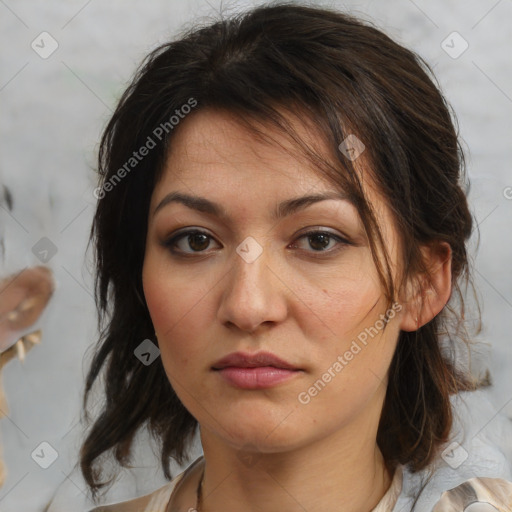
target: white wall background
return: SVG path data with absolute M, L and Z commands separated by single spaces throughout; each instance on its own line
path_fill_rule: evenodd
M 57 288 L 51 304 L 37 325 L 43 328 L 42 344 L 30 351 L 24 364 L 13 360 L 4 370 L 3 380 L 10 408 L 9 416 L 0 423 L 8 474 L 5 484 L 0 490 L 0 511 L 7 512 L 41 511 L 59 487 L 53 510 L 84 510 L 88 505 L 83 480 L 74 468 L 82 429 L 79 423 L 81 398 L 88 350 L 95 341 L 95 318 L 91 275 L 84 255 L 94 208 L 95 154 L 100 132 L 137 64 L 148 51 L 175 34 L 177 29 L 201 16 L 215 15 L 222 3 L 218 0 L 155 0 L 151 2 L 82 0 L 0 0 L 0 39 L 1 43 L 0 96 L 1 105 L 0 172 L 14 196 L 13 213 L 0 209 L 1 233 L 6 242 L 7 258 L 2 274 L 40 263 L 31 248 L 44 236 L 55 244 L 57 251 L 48 263 L 56 276 Z M 475 258 L 475 276 L 484 307 L 482 340 L 491 342 L 491 351 L 483 351 L 483 359 L 493 373 L 495 386 L 489 391 L 494 404 L 512 418 L 512 344 L 510 335 L 512 312 L 512 228 L 512 151 L 512 67 L 510 62 L 512 5 L 511 0 L 390 0 L 385 1 L 334 1 L 329 4 L 373 21 L 393 38 L 418 52 L 431 64 L 449 101 L 456 111 L 469 157 L 470 201 L 481 230 L 481 246 Z M 128 497 L 154 489 L 165 482 L 159 473 L 158 462 L 142 449 L 139 461 L 148 468 L 143 478 L 129 479 L 111 494 L 113 498 Z M 44 440 L 58 451 L 58 459 L 47 469 L 40 468 L 31 458 L 32 451 Z M 58 49 L 44 60 L 31 47 L 31 42 L 45 30 L 58 42 Z M 470 44 L 467 50 L 457 58 L 450 57 L 440 44 L 455 30 Z M 261 2 L 240 1 L 224 4 L 226 12 Z M 454 51 L 462 47 L 456 39 Z M 202 453 L 197 445 L 195 455 Z

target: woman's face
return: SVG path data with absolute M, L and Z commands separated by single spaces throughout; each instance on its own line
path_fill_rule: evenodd
M 360 419 L 372 417 L 377 424 L 385 394 L 387 373 L 400 329 L 401 304 L 387 310 L 389 322 L 384 331 L 385 298 L 357 210 L 347 200 L 334 198 L 318 201 L 289 201 L 309 195 L 339 194 L 332 186 L 320 178 L 301 155 L 259 141 L 225 113 L 203 110 L 183 121 L 172 142 L 172 152 L 151 199 L 143 274 L 144 293 L 157 336 L 165 371 L 180 400 L 202 427 L 236 449 L 250 444 L 263 452 L 275 452 L 296 447 L 357 424 Z M 238 350 L 245 353 L 270 352 L 299 370 L 279 373 L 280 382 L 255 376 L 268 370 L 213 370 L 218 360 Z M 375 208 L 392 262 L 397 262 L 398 240 L 388 208 L 367 182 L 363 183 Z M 188 206 L 168 196 L 177 193 L 202 199 Z M 267 127 L 275 139 L 292 150 L 291 142 Z M 311 139 L 311 130 L 294 122 L 298 132 Z M 186 236 L 190 230 L 198 230 L 205 235 Z

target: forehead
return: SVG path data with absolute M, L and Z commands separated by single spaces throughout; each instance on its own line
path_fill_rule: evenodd
M 358 212 L 339 185 L 329 183 L 302 153 L 296 143 L 274 126 L 256 124 L 257 134 L 228 113 L 216 110 L 198 111 L 185 120 L 174 135 L 163 172 L 153 194 L 151 212 L 156 212 L 164 196 L 175 193 L 206 197 L 219 204 L 216 214 L 225 219 L 243 213 L 251 216 L 252 210 L 260 216 L 262 210 L 266 210 L 272 220 L 283 217 L 285 212 L 293 211 L 294 201 L 290 208 L 282 204 L 293 198 L 308 196 L 328 196 L 338 199 L 345 198 L 344 204 L 338 202 L 343 209 L 352 208 L 351 215 L 357 219 Z M 321 155 L 325 155 L 327 149 L 318 147 L 322 142 L 320 136 L 312 137 L 313 130 L 295 121 L 294 129 L 307 144 L 313 146 Z M 232 211 L 232 215 L 224 214 Z
M 228 112 L 209 109 L 204 109 L 192 114 L 179 125 L 178 130 L 171 142 L 163 175 L 176 179 L 200 175 L 201 179 L 214 180 L 217 176 L 221 177 L 225 171 L 230 171 L 230 178 L 234 181 L 238 177 L 246 179 L 252 176 L 268 178 L 275 182 L 289 180 L 313 183 L 322 186 L 322 177 L 302 155 L 297 144 L 290 140 L 289 136 L 274 126 L 251 121 L 251 125 L 259 130 L 260 135 L 250 130 Z M 313 127 L 308 127 L 294 119 L 290 119 L 293 128 L 306 143 L 316 147 L 323 156 L 329 151 L 318 134 L 313 134 Z
M 300 150 L 297 144 L 273 125 L 260 123 L 254 123 L 265 138 L 258 137 L 227 111 L 204 109 L 191 114 L 181 122 L 172 139 L 164 168 L 153 194 L 152 207 L 170 191 L 180 190 L 211 197 L 225 203 L 230 202 L 258 200 L 260 205 L 276 198 L 284 199 L 302 194 L 312 194 L 326 192 L 342 193 L 341 185 L 332 184 L 314 168 L 312 164 Z M 354 164 L 366 195 L 375 212 L 383 233 L 395 224 L 385 198 L 379 191 L 364 159 L 360 156 Z M 336 166 L 331 150 L 315 125 L 308 119 L 285 114 L 287 120 L 300 138 L 314 150 Z

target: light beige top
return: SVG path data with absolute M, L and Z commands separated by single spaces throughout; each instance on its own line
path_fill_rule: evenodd
M 196 486 L 188 485 L 188 488 L 184 488 L 179 497 L 177 497 L 179 486 L 185 481 L 184 477 L 190 475 L 196 475 L 201 472 L 204 466 L 204 459 L 201 455 L 183 472 L 177 476 L 167 484 L 153 492 L 147 495 L 134 499 L 110 505 L 97 507 L 88 512 L 195 512 L 196 498 Z M 394 475 L 392 483 L 390 487 L 379 503 L 371 512 L 390 512 L 393 508 L 402 490 L 402 468 L 398 467 Z M 190 477 L 189 482 L 194 479 Z
M 201 455 L 185 470 L 164 486 L 149 494 L 135 499 L 92 509 L 88 512 L 195 512 L 197 483 L 204 466 L 204 459 Z M 432 512 L 512 512 L 512 483 L 498 478 L 472 478 L 460 485 L 442 493 Z M 402 492 L 403 480 L 403 466 L 398 466 L 396 470 L 390 487 L 379 503 L 371 512 L 393 512 Z

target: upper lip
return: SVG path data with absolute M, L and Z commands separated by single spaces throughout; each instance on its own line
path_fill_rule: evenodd
M 269 352 L 259 352 L 254 354 L 250 354 L 241 352 L 236 352 L 227 355 L 216 362 L 212 367 L 215 370 L 227 367 L 242 367 L 249 368 L 269 366 L 283 369 L 298 370 L 298 368 Z

